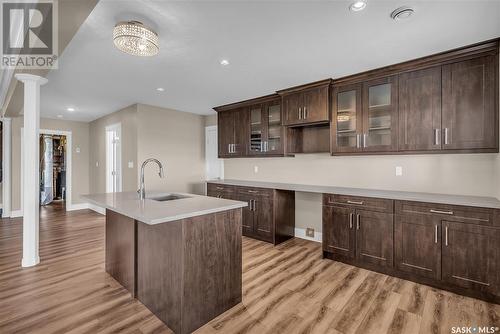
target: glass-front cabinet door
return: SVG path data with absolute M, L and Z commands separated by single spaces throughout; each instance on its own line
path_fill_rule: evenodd
M 395 77 L 387 77 L 363 83 L 363 113 L 364 117 L 363 122 L 362 146 L 364 151 L 376 151 L 380 152 L 397 150 L 397 133 L 398 129 L 397 124 L 397 81 Z
M 283 154 L 282 146 L 282 142 L 283 130 L 281 116 L 281 105 L 280 100 L 266 103 L 266 109 L 267 111 L 265 115 L 266 129 L 267 129 L 266 138 L 263 145 L 264 153 L 269 154 Z
M 259 154 L 263 152 L 264 138 L 263 109 L 262 104 L 258 104 L 250 107 L 250 154 Z
M 333 103 L 333 123 L 336 131 L 332 139 L 332 146 L 333 152 L 346 153 L 357 152 L 361 150 L 361 132 L 362 128 L 361 105 L 361 85 L 350 85 L 348 86 L 335 87 L 333 93 L 334 100 Z

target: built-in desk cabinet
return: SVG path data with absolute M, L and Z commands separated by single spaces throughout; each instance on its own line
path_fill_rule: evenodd
M 276 244 L 275 245 L 294 237 L 295 231 L 295 195 L 293 191 L 226 185 L 214 183 L 207 183 L 207 196 L 243 201 L 249 205 L 242 209 L 242 234 L 245 236 Z
M 393 267 L 393 200 L 325 194 L 323 198 L 323 249 L 327 252 L 332 252 L 346 258 L 378 266 Z
M 493 209 L 382 199 L 324 194 L 323 199 L 323 251 L 324 257 L 344 262 L 361 267 L 463 294 L 500 303 L 500 231 L 499 210 Z

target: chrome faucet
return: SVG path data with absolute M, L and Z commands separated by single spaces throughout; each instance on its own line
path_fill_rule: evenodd
M 140 180 L 140 187 L 138 191 L 140 200 L 144 200 L 145 199 L 145 195 L 144 176 L 144 170 L 146 165 L 150 162 L 156 162 L 159 167 L 159 171 L 158 175 L 162 178 L 164 177 L 164 172 L 162 164 L 159 160 L 152 158 L 148 158 L 150 159 L 145 160 L 142 165 L 141 167 Z

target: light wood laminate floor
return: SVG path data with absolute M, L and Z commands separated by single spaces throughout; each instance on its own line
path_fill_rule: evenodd
M 197 333 L 390 333 L 451 333 L 451 326 L 500 326 L 500 306 L 350 266 L 321 258 L 321 244 L 299 239 L 293 239 L 277 247 L 248 238 L 243 238 L 243 302 L 199 329 Z M 32 268 L 21 268 L 22 219 L 4 219 L 0 221 L 0 333 L 168 333 L 172 332 L 139 302 L 131 298 L 127 291 L 104 272 L 104 217 L 89 210 L 65 212 L 58 205 L 41 209 L 40 244 L 41 264 Z

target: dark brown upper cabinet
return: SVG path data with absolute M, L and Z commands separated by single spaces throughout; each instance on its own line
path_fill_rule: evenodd
M 324 122 L 328 122 L 330 119 L 329 114 L 329 91 L 331 80 L 329 79 L 310 84 L 279 91 L 277 92 L 282 96 L 283 106 L 283 124 L 287 126 L 296 126 L 314 124 Z
M 249 155 L 283 155 L 283 145 L 284 129 L 281 123 L 281 103 L 280 99 L 275 99 L 267 102 L 249 106 L 250 120 Z
M 398 98 L 397 94 L 398 88 L 396 77 L 390 76 L 356 84 L 334 87 L 332 102 L 333 107 L 332 136 L 332 153 L 386 152 L 397 151 Z
M 437 150 L 441 149 L 441 66 L 427 69 L 409 72 L 399 75 L 399 151 L 420 151 Z
M 276 94 L 214 108 L 218 114 L 218 143 L 219 157 L 224 158 L 254 156 L 276 156 L 283 155 L 284 147 L 284 128 L 281 123 L 282 112 L 281 111 L 281 98 Z
M 232 110 L 227 110 L 218 112 L 218 149 L 220 158 L 237 157 L 241 157 L 247 155 L 248 141 L 249 125 L 247 108 L 239 108 Z
M 361 140 L 363 151 L 370 152 L 392 152 L 397 150 L 398 99 L 397 93 L 398 89 L 397 76 L 391 76 L 364 82 L 363 85 L 363 132 Z
M 333 96 L 332 108 L 333 112 L 332 121 L 332 144 L 331 146 L 334 152 L 344 153 L 350 153 L 361 152 L 360 139 L 363 131 L 362 120 L 362 84 L 353 84 L 333 88 Z
M 442 137 L 443 141 L 443 149 L 450 150 L 491 149 L 498 148 L 498 55 L 477 58 L 445 65 L 442 69 L 442 101 L 443 111 L 442 115 L 443 131 Z

